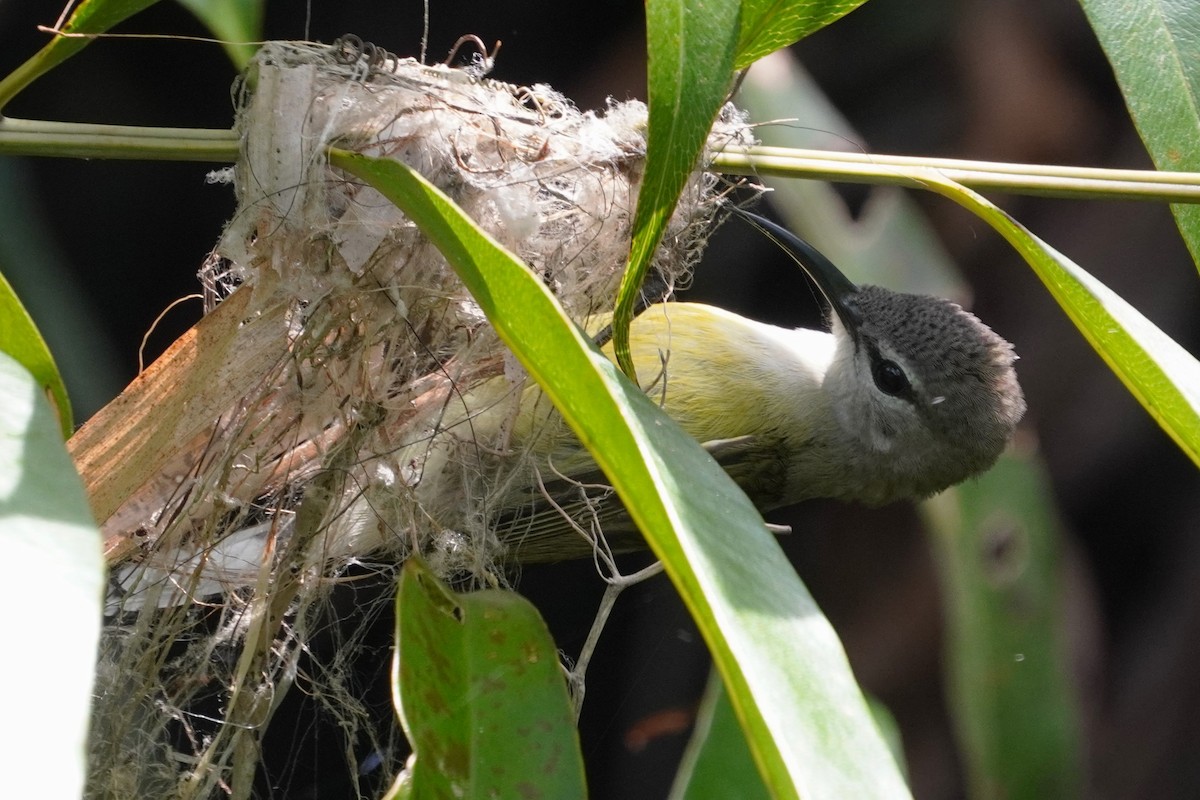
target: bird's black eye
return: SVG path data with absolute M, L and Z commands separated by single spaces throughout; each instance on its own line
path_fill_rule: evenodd
M 882 359 L 875 362 L 873 366 L 873 379 L 878 389 L 885 394 L 893 396 L 898 396 L 910 389 L 910 383 L 902 368 L 891 360 Z

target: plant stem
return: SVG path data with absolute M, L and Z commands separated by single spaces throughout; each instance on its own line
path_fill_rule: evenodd
M 840 182 L 890 184 L 922 189 L 927 188 L 917 175 L 922 168 L 936 170 L 946 178 L 974 189 L 1003 191 L 1008 193 L 1077 198 L 1146 200 L 1189 203 L 1200 202 L 1200 173 L 1124 170 L 913 157 L 755 146 L 725 149 L 714 156 L 711 166 L 714 170 L 737 174 L 814 178 Z
M 1200 203 L 1200 173 L 1107 169 L 930 158 L 754 146 L 725 149 L 715 155 L 710 168 L 732 174 L 767 175 L 857 183 L 889 184 L 926 189 L 918 170 L 935 170 L 946 178 L 975 189 L 1020 194 L 1113 200 L 1118 199 L 1186 203 Z M 0 155 L 23 155 L 84 158 L 162 160 L 232 163 L 238 159 L 239 138 L 233 130 L 143 127 L 40 121 L 0 117 Z
M 237 160 L 239 152 L 238 134 L 231 130 L 141 127 L 76 123 L 0 118 L 0 154 L 84 158 L 192 161 L 231 163 Z

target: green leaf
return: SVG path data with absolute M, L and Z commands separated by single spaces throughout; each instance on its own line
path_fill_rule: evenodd
M 771 796 L 759 775 L 745 737 L 718 673 L 714 670 L 711 674 L 698 711 L 694 729 L 670 794 L 671 800 L 725 800 L 732 797 L 741 800 L 765 800 Z
M 752 755 L 719 675 L 716 671 L 712 671 L 699 707 L 693 730 L 670 793 L 671 800 L 725 800 L 731 798 L 754 800 L 771 796 L 756 769 Z M 868 697 L 867 701 L 872 718 L 894 757 L 903 767 L 903 747 L 898 726 L 888 709 L 876 699 Z
M 63 439 L 69 438 L 73 431 L 73 423 L 69 397 L 54 359 L 36 326 L 4 276 L 0 272 L 0 350 L 8 354 L 30 372 L 54 405 Z
M 88 34 L 103 33 L 122 21 L 152 5 L 159 0 L 84 0 L 75 9 L 71 16 L 61 29 L 63 33 L 77 35 L 57 35 L 37 53 L 0 81 L 0 109 L 4 108 L 13 97 L 39 77 L 91 43 L 93 39 Z
M 740 2 L 736 0 L 716 0 L 701 4 L 687 0 L 650 0 L 646 3 L 648 64 L 647 79 L 649 113 L 646 168 L 635 214 L 630 254 L 613 315 L 613 345 L 617 361 L 626 375 L 635 375 L 628 343 L 628 328 L 648 267 L 683 188 L 702 151 L 714 121 L 730 90 L 733 73 L 762 55 L 787 44 L 841 16 L 861 3 L 802 0 L 795 2 Z
M 736 0 L 719 0 L 701 5 L 681 0 L 650 0 L 646 3 L 647 29 L 648 132 L 645 174 L 639 192 L 630 251 L 613 318 L 613 343 L 617 360 L 626 375 L 635 375 L 628 342 L 628 327 L 651 260 L 687 180 L 698 159 L 717 114 L 728 93 L 732 77 L 740 3 Z
M 1200 139 L 1200 37 L 1200 4 L 1175 0 L 1079 0 L 1112 66 L 1133 121 L 1158 169 L 1173 171 L 1200 171 L 1200 152 L 1195 145 Z M 1200 206 L 1188 203 L 1171 206 L 1177 223 L 1195 261 L 1200 265 Z
M 536 608 L 513 592 L 494 590 L 457 594 L 448 589 L 414 556 L 403 567 L 396 597 L 397 631 L 393 676 L 395 704 L 416 757 L 405 790 L 413 798 L 540 797 L 582 798 L 586 794 L 583 768 L 572 708 L 554 644 Z
M 787 222 L 787 227 L 815 246 L 857 283 L 885 285 L 911 292 L 953 298 L 963 298 L 968 292 L 953 263 L 912 196 L 896 187 L 875 186 L 857 214 L 852 214 L 840 194 L 827 182 L 764 175 L 759 179 L 771 190 L 766 199 Z M 755 120 L 803 120 L 803 125 L 763 125 L 756 128 L 756 135 L 765 147 L 810 148 L 863 140 L 832 104 L 790 51 L 782 50 L 766 56 L 745 76 L 738 93 L 739 104 Z
M 265 0 L 177 0 L 180 4 L 193 13 L 222 43 L 234 66 L 239 70 L 243 70 L 259 47 L 255 42 L 261 41 Z
M 671 578 L 703 634 L 726 683 L 762 774 L 776 797 L 837 798 L 908 797 L 907 789 L 873 723 L 835 634 L 795 574 L 748 499 L 706 453 L 600 353 L 564 313 L 541 280 L 471 222 L 443 194 L 402 163 L 333 151 L 331 163 L 368 181 L 402 209 L 435 244 L 459 274 L 502 339 L 541 386 L 604 471 Z
M 85 745 L 102 608 L 104 572 L 99 533 L 91 517 L 81 482 L 66 452 L 55 416 L 45 399 L 42 386 L 17 362 L 0 352 L 0 557 L 5 565 L 5 595 L 25 606 L 6 615 L 5 638 L 28 655 L 0 659 L 0 681 L 10 688 L 0 724 L 0 741 L 10 777 L 18 774 L 52 776 L 38 791 L 39 796 L 74 799 L 82 796 L 86 764 Z
M 1031 458 L 1006 454 L 990 472 L 942 493 L 922 506 L 942 577 L 944 614 L 948 622 L 947 650 L 949 695 L 967 768 L 972 797 L 1024 799 L 1080 797 L 1082 772 L 1077 703 L 1068 675 L 1063 612 L 1064 587 L 1059 529 L 1043 472 Z
M 1027 230 L 1024 226 L 982 196 L 946 179 L 933 170 L 913 171 L 926 187 L 957 201 L 993 226 L 1023 256 L 1087 340 L 1168 435 L 1200 466 L 1200 363 L 1129 304 L 1065 256 Z
M 867 695 L 868 707 L 872 718 L 879 732 L 906 778 L 908 774 L 905 768 L 903 740 L 899 726 L 889 708 L 876 697 Z
M 786 47 L 840 18 L 862 4 L 866 0 L 745 0 L 742 4 L 742 12 L 735 65 L 735 69 L 743 69 L 764 56 L 781 48 Z

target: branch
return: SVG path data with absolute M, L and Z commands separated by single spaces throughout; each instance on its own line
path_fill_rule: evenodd
M 1190 203 L 1200 202 L 1200 173 L 1108 169 L 914 157 L 756 146 L 752 147 L 730 147 L 715 155 L 711 165 L 714 170 L 733 174 L 766 175 L 856 183 L 891 184 L 920 189 L 929 189 L 915 174 L 918 169 L 934 169 L 948 179 L 977 190 L 993 190 L 1016 194 L 1115 200 L 1122 199 Z
M 231 130 L 145 127 L 58 122 L 7 118 L 0 118 L 0 154 L 76 158 L 159 160 L 231 163 L 238 159 L 239 143 L 237 133 Z

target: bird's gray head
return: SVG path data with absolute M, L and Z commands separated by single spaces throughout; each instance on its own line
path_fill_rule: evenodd
M 989 468 L 1004 449 L 1026 408 L 1013 366 L 1016 357 L 1011 346 L 974 316 L 950 301 L 927 296 L 896 293 L 879 287 L 865 286 L 838 300 L 855 321 L 848 325 L 839 313 L 833 323 L 838 340 L 837 353 L 825 381 L 834 414 L 844 434 L 859 445 L 852 472 L 863 477 L 862 484 L 854 489 L 858 499 L 877 504 L 909 496 L 927 496 Z
M 816 249 L 770 221 L 740 211 L 793 255 L 827 297 L 832 309 L 831 324 L 838 345 L 824 385 L 837 431 L 826 457 L 838 462 L 831 471 L 837 474 L 842 497 L 878 505 L 903 498 L 928 496 L 989 468 L 1004 449 L 1026 408 L 1013 366 L 1016 357 L 1010 344 L 971 314 L 950 301 L 934 297 L 899 293 L 875 286 L 857 287 Z

